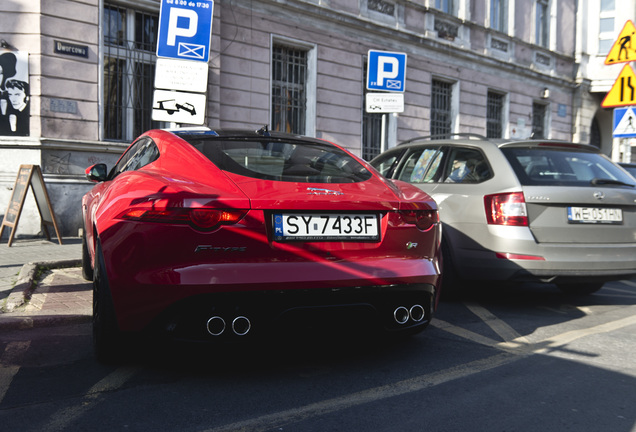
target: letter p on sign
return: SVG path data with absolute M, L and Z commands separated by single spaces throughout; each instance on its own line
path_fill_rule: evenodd
M 179 36 L 191 38 L 196 35 L 198 26 L 198 14 L 192 9 L 172 8 L 169 18 L 167 37 L 167 44 L 173 47 L 176 43 L 176 37 Z M 181 26 L 179 25 L 187 22 L 187 26 Z
M 380 87 L 384 85 L 384 79 L 393 79 L 398 77 L 399 71 L 399 62 L 397 58 L 393 57 L 382 56 L 378 56 L 377 83 Z

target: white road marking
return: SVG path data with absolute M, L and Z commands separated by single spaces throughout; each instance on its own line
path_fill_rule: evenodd
M 0 359 L 0 403 L 2 402 L 11 385 L 13 379 L 20 369 L 20 366 L 16 365 L 19 360 L 28 349 L 30 345 L 31 341 L 15 341 L 7 344 L 7 346 Z
M 487 358 L 460 365 L 437 372 L 358 392 L 271 414 L 207 430 L 203 432 L 258 432 L 265 431 L 288 424 L 298 422 L 361 405 L 430 388 L 454 380 L 499 367 L 517 360 L 523 357 L 505 353 L 501 353 Z
M 464 303 L 467 308 L 476 315 L 505 341 L 521 339 L 521 338 L 526 339 L 505 322 L 497 317 L 485 308 L 475 303 Z
M 46 430 L 51 432 L 67 430 L 76 419 L 80 417 L 93 408 L 99 401 L 99 396 L 104 392 L 114 391 L 118 389 L 137 373 L 137 368 L 124 367 L 115 370 L 90 388 L 86 393 L 83 400 L 78 404 L 61 410 L 54 414 L 46 424 Z

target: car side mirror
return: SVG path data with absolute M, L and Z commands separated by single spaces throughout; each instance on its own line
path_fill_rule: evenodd
M 85 174 L 86 172 L 86 177 L 89 181 L 97 183 L 105 181 L 107 178 L 108 173 L 106 164 L 102 163 L 93 165 L 86 169 Z

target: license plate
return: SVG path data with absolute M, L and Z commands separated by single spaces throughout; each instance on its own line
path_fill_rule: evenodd
M 377 214 L 320 214 L 284 213 L 282 214 L 274 214 L 274 240 L 279 241 L 301 240 L 301 241 L 380 241 L 379 226 L 379 218 Z
M 608 208 L 573 207 L 572 207 L 568 207 L 568 223 L 611 224 L 623 224 L 622 209 Z

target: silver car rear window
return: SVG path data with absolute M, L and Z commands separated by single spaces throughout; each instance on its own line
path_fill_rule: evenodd
M 634 181 L 604 155 L 596 153 L 533 147 L 527 148 L 503 148 L 502 151 L 509 161 L 522 185 L 556 185 L 587 186 L 599 184 L 610 185 L 634 185 Z
M 265 139 L 260 140 L 236 138 L 191 140 L 191 144 L 222 170 L 241 175 L 259 179 L 294 182 L 323 183 L 349 183 L 365 181 L 371 178 L 372 174 L 361 164 L 347 153 L 336 147 L 326 144 L 298 141 L 288 141 Z

